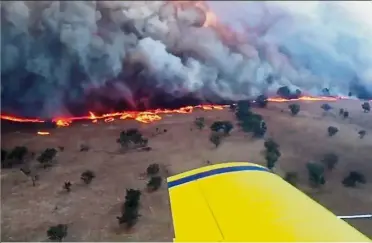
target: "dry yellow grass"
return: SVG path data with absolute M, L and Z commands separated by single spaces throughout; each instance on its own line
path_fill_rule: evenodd
M 211 163 L 230 161 L 248 161 L 265 165 L 263 154 L 263 140 L 254 139 L 235 128 L 216 150 L 209 140 L 209 124 L 218 119 L 235 120 L 233 114 L 227 111 L 197 111 L 190 115 L 177 114 L 170 116 L 165 115 L 161 121 L 151 124 L 140 124 L 134 121 L 118 121 L 108 124 L 74 124 L 70 127 L 50 130 L 51 136 L 36 136 L 35 132 L 7 133 L 2 134 L 2 146 L 7 149 L 17 145 L 24 145 L 33 151 L 40 152 L 49 147 L 65 146 L 64 152 L 58 152 L 57 165 L 46 170 L 38 170 L 40 179 L 36 186 L 17 169 L 5 169 L 1 171 L 2 220 L 1 235 L 3 241 L 41 241 L 46 239 L 46 230 L 53 224 L 64 223 L 69 225 L 67 241 L 171 241 L 173 237 L 172 222 L 170 213 L 167 189 L 165 185 L 158 191 L 151 193 L 143 192 L 140 213 L 142 217 L 131 232 L 126 232 L 119 229 L 116 218 L 120 213 L 120 206 L 124 199 L 126 188 L 144 189 L 147 181 L 140 176 L 152 162 L 164 165 L 163 174 L 175 174 Z M 268 125 L 267 137 L 272 137 L 279 143 L 282 155 L 275 170 L 280 174 L 290 171 L 298 172 L 300 179 L 300 188 L 336 214 L 372 213 L 372 184 L 368 181 L 372 176 L 372 113 L 363 113 L 358 101 L 339 101 L 330 105 L 335 106 L 334 114 L 323 115 L 319 102 L 301 103 L 301 113 L 293 118 L 287 110 L 288 103 L 269 104 L 269 108 L 256 110 L 265 117 Z M 340 161 L 336 168 L 327 178 L 327 184 L 319 192 L 308 188 L 305 164 L 310 160 L 319 160 L 323 154 L 331 151 L 339 155 Z M 133 127 L 138 127 L 149 140 L 149 144 L 153 149 L 148 152 L 132 152 L 124 154 L 119 153 L 116 141 L 121 130 Z M 355 189 L 344 188 L 341 183 L 342 178 L 352 169 L 361 171 L 367 176 L 367 184 Z M 372 238 L 372 220 L 355 220 L 349 222 L 368 236 Z M 80 175 L 86 168 L 96 172 L 96 177 L 90 185 L 83 185 L 80 181 Z M 193 121 L 197 116 L 204 116 L 208 125 L 202 132 L 194 128 Z M 340 107 L 349 109 L 351 118 L 342 120 L 337 114 Z M 337 126 L 340 131 L 333 137 L 327 137 L 327 127 L 331 125 Z M 63 193 L 62 186 L 65 181 L 73 182 L 71 193 Z M 80 143 L 88 143 L 92 150 L 85 152 L 79 152 Z M 363 140 L 357 136 L 360 129 L 365 129 L 368 133 Z M 169 130 L 165 133 L 152 137 L 156 128 Z

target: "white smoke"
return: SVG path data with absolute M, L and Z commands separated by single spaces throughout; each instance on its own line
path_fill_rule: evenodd
M 193 91 L 205 98 L 237 99 L 253 97 L 264 92 L 275 92 L 278 87 L 286 85 L 294 89 L 300 89 L 305 92 L 319 94 L 323 88 L 328 88 L 335 94 L 346 95 L 354 85 L 365 92 L 372 92 L 372 18 L 372 2 L 232 2 L 208 2 L 209 7 L 217 14 L 219 20 L 234 30 L 237 34 L 234 44 L 224 40 L 214 28 L 202 26 L 207 17 L 202 10 L 194 6 L 177 10 L 174 3 L 159 1 L 52 1 L 36 2 L 9 1 L 2 3 L 1 42 L 2 105 L 4 110 L 21 112 L 26 115 L 60 115 L 66 112 L 66 103 L 81 103 L 92 89 L 97 90 L 111 85 L 116 88 L 106 96 L 112 99 L 126 99 L 133 103 L 135 95 L 130 92 L 144 82 L 154 88 L 159 88 L 174 96 L 181 96 Z M 140 71 L 134 71 L 136 65 L 141 66 Z

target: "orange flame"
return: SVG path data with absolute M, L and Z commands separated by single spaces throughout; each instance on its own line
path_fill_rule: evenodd
M 187 114 L 192 113 L 195 109 L 199 109 L 207 111 L 212 110 L 222 110 L 229 105 L 199 105 L 197 106 L 188 106 L 177 109 L 161 109 L 151 110 L 143 112 L 132 111 L 111 113 L 100 115 L 96 115 L 90 111 L 88 116 L 78 117 L 55 118 L 53 121 L 57 127 L 65 127 L 70 125 L 73 121 L 80 120 L 91 120 L 92 123 L 98 123 L 98 121 L 102 120 L 107 123 L 109 122 L 113 122 L 116 118 L 122 120 L 128 119 L 132 119 L 142 123 L 146 123 L 146 124 L 161 120 L 162 119 L 161 114 L 172 114 L 176 113 L 181 114 Z M 279 103 L 291 101 L 336 101 L 342 99 L 349 99 L 346 97 L 321 97 L 303 96 L 297 99 L 291 99 L 291 100 L 280 98 L 269 98 L 268 101 L 273 102 Z M 46 121 L 39 119 L 33 119 L 21 118 L 8 115 L 1 115 L 1 120 L 6 120 L 18 122 L 35 122 L 42 123 Z M 39 135 L 48 135 L 47 132 L 38 132 Z
M 37 134 L 40 135 L 50 135 L 50 133 L 48 132 L 38 131 Z

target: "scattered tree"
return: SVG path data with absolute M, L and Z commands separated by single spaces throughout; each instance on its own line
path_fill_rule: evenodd
M 148 182 L 147 185 L 148 190 L 150 191 L 154 191 L 158 190 L 161 186 L 162 182 L 162 178 L 159 176 L 152 176 Z
M 326 112 L 327 112 L 333 108 L 328 104 L 326 103 L 324 104 L 322 104 L 321 108 Z
M 135 145 L 133 146 L 142 147 L 146 147 L 148 143 L 148 139 L 143 137 L 143 136 L 139 131 L 139 130 L 134 128 L 126 131 L 122 131 L 119 137 L 116 142 L 120 144 L 122 148 L 128 149 L 129 147 Z
M 279 149 L 279 145 L 272 139 L 271 138 L 267 140 L 264 143 L 265 148 L 269 151 L 277 151 Z
M 306 167 L 307 167 L 309 179 L 310 184 L 315 187 L 319 187 L 320 185 L 324 185 L 326 181 L 325 182 L 324 171 L 324 167 L 320 164 L 319 164 L 311 162 L 309 163 L 307 163 Z
M 54 148 L 47 148 L 46 150 L 41 153 L 41 154 L 37 159 L 38 162 L 45 168 L 46 168 L 52 165 L 52 162 L 55 157 L 57 153 L 57 150 Z
M 300 111 L 300 105 L 298 104 L 291 104 L 288 106 L 292 114 L 293 115 L 297 115 Z
M 239 101 L 238 103 L 237 110 L 235 114 L 240 126 L 244 132 L 248 133 L 252 132 L 255 137 L 262 137 L 265 135 L 267 128 L 266 124 L 263 119 L 261 115 L 257 114 L 254 113 L 250 111 L 250 102 L 248 101 Z
M 281 154 L 279 150 L 279 146 L 273 139 L 269 139 L 264 142 L 264 145 L 266 149 L 266 154 L 265 158 L 267 163 L 267 168 L 271 169 L 275 167 L 275 165 L 279 158 L 280 158 Z
M 1 168 L 12 168 L 15 166 L 23 164 L 26 156 L 28 154 L 28 150 L 26 147 L 22 146 L 17 146 L 10 151 L 9 152 L 3 149 L 2 148 L 2 153 Z
M 229 121 L 217 121 L 213 123 L 210 128 L 212 131 L 213 132 L 218 132 L 223 131 L 225 136 L 229 135 L 230 132 L 233 128 L 233 124 Z
M 278 161 L 279 157 L 279 155 L 275 152 L 267 152 L 265 157 L 267 164 L 267 168 L 270 169 L 274 168 L 277 161 Z
M 205 118 L 203 117 L 199 117 L 195 119 L 194 123 L 199 130 L 202 130 L 205 126 Z
M 366 134 L 367 134 L 365 130 L 362 130 L 358 132 L 360 139 L 363 139 Z
M 331 126 L 329 126 L 328 129 L 328 134 L 329 136 L 333 136 L 339 131 L 338 128 Z
M 147 167 L 146 171 L 148 176 L 153 176 L 159 173 L 160 169 L 160 168 L 159 164 L 154 163 L 156 164 L 151 164 Z
M 122 207 L 122 209 L 121 216 L 117 217 L 119 225 L 125 224 L 127 224 L 126 225 L 128 229 L 134 226 L 136 223 L 139 217 L 140 216 L 138 211 L 139 207 L 139 204 L 141 193 L 139 190 L 129 189 L 127 189 L 125 199 L 125 201 Z
M 295 172 L 286 172 L 284 179 L 289 183 L 290 183 L 290 184 L 295 186 L 297 184 L 298 178 L 298 174 Z
M 65 183 L 64 181 L 63 189 L 67 191 L 68 192 L 72 191 L 71 190 L 71 187 L 72 185 L 70 181 L 66 181 Z
M 363 109 L 365 113 L 369 112 L 371 108 L 370 109 L 370 105 L 369 102 L 364 102 L 362 105 L 362 109 Z
M 345 110 L 343 113 L 343 117 L 346 118 L 350 117 L 349 116 L 349 112 Z
M 51 226 L 47 231 L 47 235 L 49 240 L 53 241 L 57 241 L 61 242 L 67 235 L 67 231 L 68 227 L 66 224 L 59 224 L 55 226 Z
M 352 171 L 343 179 L 342 184 L 346 187 L 356 187 L 357 183 L 364 184 L 366 183 L 366 179 L 364 175 L 361 173 L 356 171 Z
M 284 86 L 280 87 L 277 91 L 277 95 L 281 97 L 286 99 L 290 99 L 293 98 L 292 95 L 291 91 L 288 86 Z
M 220 145 L 222 138 L 221 133 L 217 132 L 212 132 L 209 139 L 215 146 L 216 148 Z
M 90 184 L 95 177 L 95 173 L 94 172 L 90 170 L 88 170 L 84 171 L 81 175 L 81 180 L 86 184 Z
M 263 108 L 265 108 L 266 107 L 268 103 L 268 99 L 267 96 L 263 95 L 259 95 L 256 99 L 255 101 L 258 107 Z
M 325 154 L 322 160 L 322 162 L 328 170 L 333 170 L 336 165 L 337 165 L 338 161 L 339 160 L 337 155 L 333 153 L 327 153 L 329 154 Z

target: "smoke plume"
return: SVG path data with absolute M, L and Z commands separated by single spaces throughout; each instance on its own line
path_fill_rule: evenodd
M 321 94 L 322 89 L 328 88 L 333 95 L 347 95 L 350 91 L 361 98 L 370 98 L 372 90 L 372 20 L 368 14 L 372 12 L 372 2 L 283 2 L 261 2 L 129 1 L 9 1 L 1 3 L 1 91 L 3 112 L 27 116 L 51 117 L 82 113 L 86 114 L 88 110 L 107 112 L 121 108 L 136 109 L 155 107 L 178 102 L 196 102 L 201 100 L 214 102 L 251 98 L 263 93 L 272 94 L 282 85 L 311 94 Z

